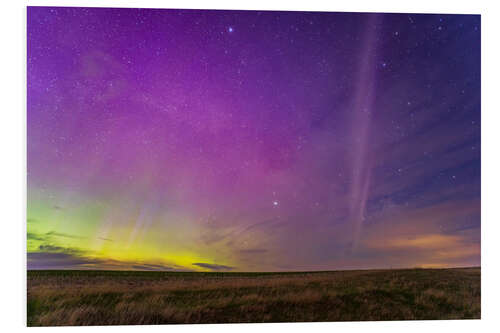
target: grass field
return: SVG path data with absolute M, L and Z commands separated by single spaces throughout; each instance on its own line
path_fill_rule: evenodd
M 287 273 L 203 273 L 88 271 L 27 271 L 28 296 L 27 313 L 28 326 L 151 324 L 198 323 L 300 322 L 323 321 L 404 320 L 445 319 L 467 319 L 480 318 L 480 268 L 463 268 L 459 269 L 422 269 L 343 271 Z

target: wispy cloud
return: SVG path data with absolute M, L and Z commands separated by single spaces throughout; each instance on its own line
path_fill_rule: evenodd
M 132 265 L 131 267 L 135 270 L 157 271 L 167 271 L 178 270 L 175 268 L 171 267 L 162 265 L 154 264 L 142 264 L 140 265 Z
M 234 267 L 223 265 L 213 264 L 205 263 L 193 263 L 192 265 L 198 266 L 199 267 L 208 269 L 216 271 L 218 271 L 232 270 L 236 267 Z
M 72 254 L 60 252 L 33 252 L 27 254 L 27 266 L 28 270 L 45 269 L 76 269 L 84 267 L 87 265 L 93 265 L 101 263 L 103 261 L 92 259 L 76 256 Z
M 54 231 L 50 231 L 45 233 L 40 233 L 28 232 L 27 234 L 27 238 L 28 240 L 49 241 L 53 238 L 55 237 L 75 239 L 81 239 L 86 238 L 76 235 L 59 232 Z
M 83 251 L 78 249 L 66 247 L 63 247 L 50 244 L 43 244 L 38 247 L 39 251 L 43 252 L 54 253 L 64 253 L 74 255 L 78 255 L 83 253 Z
M 38 247 L 38 252 L 27 252 L 27 267 L 29 270 L 46 269 L 91 269 L 114 270 L 137 270 L 160 271 L 190 271 L 186 268 L 178 265 L 172 265 L 172 266 L 146 262 L 124 261 L 96 257 L 91 253 L 79 249 L 63 247 L 50 244 L 43 244 Z
M 46 237 L 44 235 L 40 235 L 35 233 L 32 233 L 28 232 L 27 235 L 27 240 L 35 240 L 42 241 L 46 240 Z
M 75 235 L 64 233 L 54 231 L 50 231 L 45 234 L 45 235 L 50 236 L 62 237 L 66 238 L 79 239 L 83 238 L 83 237 Z

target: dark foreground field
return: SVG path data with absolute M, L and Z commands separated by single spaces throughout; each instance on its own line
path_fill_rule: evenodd
M 192 273 L 92 271 L 28 271 L 28 326 L 149 324 L 193 323 L 303 322 L 316 321 L 404 320 L 480 318 L 480 268 L 461 269 L 429 269 L 383 270 L 296 273 Z

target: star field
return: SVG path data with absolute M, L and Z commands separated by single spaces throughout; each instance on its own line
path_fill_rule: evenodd
M 153 269 L 267 271 L 296 270 L 324 270 L 359 268 L 472 266 L 480 264 L 480 17 L 476 15 L 386 14 L 247 11 L 28 7 L 27 91 L 28 167 L 28 268 L 87 268 L 130 269 L 136 264 Z

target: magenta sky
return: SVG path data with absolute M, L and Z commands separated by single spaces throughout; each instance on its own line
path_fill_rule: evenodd
M 480 17 L 475 15 L 441 15 L 114 9 L 28 7 L 28 268 L 73 268 L 266 271 L 429 266 L 469 266 L 480 264 Z

